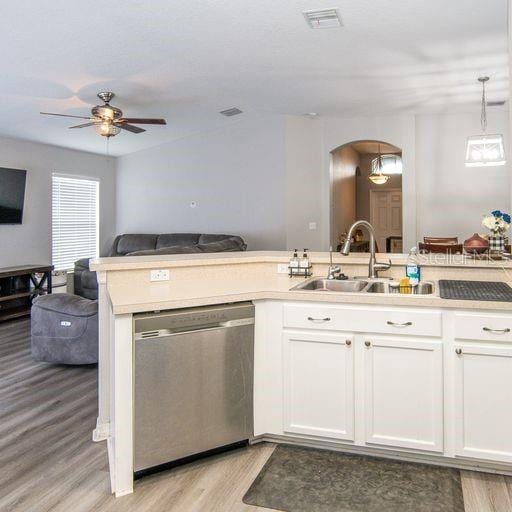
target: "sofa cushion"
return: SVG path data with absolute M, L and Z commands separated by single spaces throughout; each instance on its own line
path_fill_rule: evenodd
M 117 246 L 117 254 L 126 255 L 135 251 L 155 249 L 158 235 L 148 234 L 125 234 L 120 237 Z
M 31 344 L 32 354 L 35 360 L 61 364 L 92 364 L 98 362 L 98 327 L 97 302 L 89 300 L 66 293 L 41 296 L 34 299 L 31 315 Z
M 44 310 L 51 311 L 65 315 L 69 315 L 79 317 L 90 317 L 96 315 L 98 310 L 98 303 L 94 300 L 89 300 L 79 296 L 65 293 L 61 293 L 55 294 L 42 295 L 35 298 L 33 302 L 33 308 L 39 308 Z
M 76 261 L 74 265 L 75 266 L 75 270 L 89 270 L 89 258 L 83 258 L 81 259 Z
M 239 249 L 237 250 L 246 250 L 247 246 L 242 238 L 238 236 L 232 235 L 205 234 L 201 234 L 199 238 L 199 245 L 221 242 L 225 240 L 235 241 L 238 245 Z M 232 243 L 230 241 L 230 246 Z
M 201 252 L 209 253 L 218 252 L 234 252 L 243 250 L 239 243 L 236 239 L 232 238 L 228 238 L 221 241 L 202 244 L 198 244 L 196 247 L 200 249 Z
M 197 245 L 199 238 L 200 234 L 182 233 L 173 233 L 171 234 L 165 234 L 159 235 L 156 244 L 156 249 L 179 246 L 188 246 Z
M 126 255 L 127 256 L 167 255 L 174 254 L 182 254 L 197 253 L 202 252 L 198 245 L 186 246 L 179 246 L 164 247 L 159 249 L 151 250 L 135 251 Z
M 201 244 L 207 244 L 209 243 L 221 241 L 228 238 L 233 238 L 233 235 L 217 234 L 201 234 L 199 237 L 198 243 Z

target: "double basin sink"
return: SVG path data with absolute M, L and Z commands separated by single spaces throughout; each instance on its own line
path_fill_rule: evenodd
M 323 291 L 349 293 L 358 293 L 403 294 L 426 295 L 430 295 L 434 293 L 434 285 L 430 282 L 420 282 L 419 284 L 401 289 L 397 281 L 385 280 L 357 279 L 339 280 L 333 279 L 313 278 L 298 285 L 292 288 L 292 290 L 309 291 Z

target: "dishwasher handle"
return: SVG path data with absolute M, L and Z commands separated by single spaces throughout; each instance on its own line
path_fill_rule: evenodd
M 140 332 L 135 332 L 135 340 L 184 335 L 210 331 L 254 324 L 254 317 L 232 320 L 199 326 L 195 326 L 189 329 L 185 328 L 173 329 L 163 329 Z

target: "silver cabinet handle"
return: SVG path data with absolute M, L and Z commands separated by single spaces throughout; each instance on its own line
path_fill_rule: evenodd
M 461 355 L 462 353 L 462 349 L 460 348 L 456 348 L 455 351 L 457 355 Z
M 308 320 L 312 322 L 327 322 L 331 320 L 331 318 L 330 317 L 320 318 L 308 317 Z
M 366 347 L 370 347 L 371 346 L 371 342 L 369 341 L 365 341 L 365 345 Z
M 352 342 L 351 340 L 346 340 L 346 342 L 345 342 L 347 346 L 351 346 Z
M 510 328 L 498 329 L 494 329 L 486 327 L 482 327 L 485 332 L 488 332 L 496 334 L 503 334 L 508 333 L 512 330 Z
M 413 323 L 409 321 L 407 322 L 402 323 L 398 323 L 391 321 L 387 321 L 387 324 L 391 326 L 398 327 L 405 327 L 413 325 L 411 324 Z

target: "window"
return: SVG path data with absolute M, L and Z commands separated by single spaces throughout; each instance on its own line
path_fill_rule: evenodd
M 72 269 L 75 261 L 82 258 L 99 256 L 99 184 L 97 180 L 72 177 L 58 174 L 54 174 L 52 178 L 52 260 L 56 270 L 65 270 Z
M 386 175 L 398 174 L 402 174 L 402 160 L 399 155 L 389 154 L 380 155 L 381 165 L 380 173 Z M 372 160 L 371 169 L 372 167 L 372 173 L 378 173 L 379 161 L 379 157 L 377 157 Z

